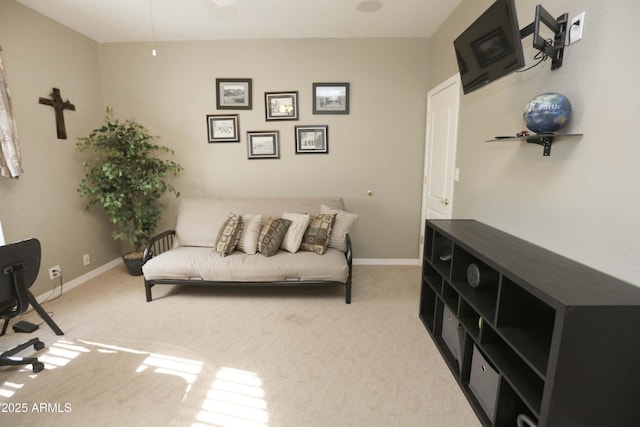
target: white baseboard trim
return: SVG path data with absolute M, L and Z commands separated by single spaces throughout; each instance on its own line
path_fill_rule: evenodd
M 82 275 L 70 281 L 63 284 L 63 290 L 66 292 L 76 287 L 81 285 L 103 273 L 123 263 L 121 257 L 114 260 Z M 52 298 L 60 293 L 59 285 L 52 290 L 35 297 L 40 304 Z
M 101 266 L 70 281 L 63 284 L 64 293 L 76 287 L 81 285 L 103 273 L 123 263 L 122 258 L 117 258 L 110 262 Z M 356 258 L 352 260 L 354 265 L 408 266 L 419 266 L 418 259 L 375 259 Z M 43 294 L 36 296 L 36 299 L 40 304 L 52 298 L 60 292 L 58 285 L 57 287 Z
M 375 259 L 353 258 L 353 265 L 387 265 L 410 266 L 419 266 L 419 259 Z

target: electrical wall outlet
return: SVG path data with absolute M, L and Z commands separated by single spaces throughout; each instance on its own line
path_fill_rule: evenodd
M 84 254 L 83 257 L 83 264 L 84 266 L 89 265 L 91 261 L 90 258 L 90 254 Z
M 569 29 L 569 37 L 570 45 L 582 39 L 583 35 L 584 22 L 585 18 L 585 10 L 583 12 L 571 19 Z
M 53 280 L 61 276 L 61 268 L 59 264 L 48 269 L 50 280 Z

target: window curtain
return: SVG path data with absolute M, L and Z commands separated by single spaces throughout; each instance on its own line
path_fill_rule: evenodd
M 16 126 L 12 113 L 11 102 L 7 86 L 6 77 L 1 54 L 2 49 L 0 46 L 0 175 L 4 177 L 13 178 L 17 178 L 23 173 L 22 168 L 22 162 Z

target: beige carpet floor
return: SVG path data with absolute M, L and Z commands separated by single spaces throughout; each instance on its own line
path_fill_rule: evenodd
M 0 426 L 174 426 L 207 427 L 444 426 L 480 426 L 477 420 L 418 317 L 420 272 L 418 267 L 388 266 L 354 266 L 353 304 L 344 304 L 344 288 L 211 288 L 155 286 L 153 303 L 146 303 L 142 278 L 129 276 L 121 265 L 43 305 L 66 335 L 57 337 L 45 323 L 33 334 L 17 334 L 10 330 L 0 341 L 1 350 L 37 335 L 47 346 L 42 351 L 26 350 L 23 354 L 37 354 L 47 367 L 36 375 L 29 368 L 0 368 Z M 31 311 L 22 318 L 40 324 L 38 315 Z

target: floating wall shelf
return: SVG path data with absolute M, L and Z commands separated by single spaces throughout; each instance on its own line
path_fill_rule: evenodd
M 520 141 L 525 140 L 526 142 L 541 145 L 543 146 L 543 156 L 550 156 L 551 149 L 551 145 L 555 139 L 563 138 L 568 137 L 576 137 L 584 135 L 582 134 L 566 134 L 550 133 L 548 134 L 537 134 L 525 136 L 505 137 L 496 137 L 484 142 L 507 141 Z

